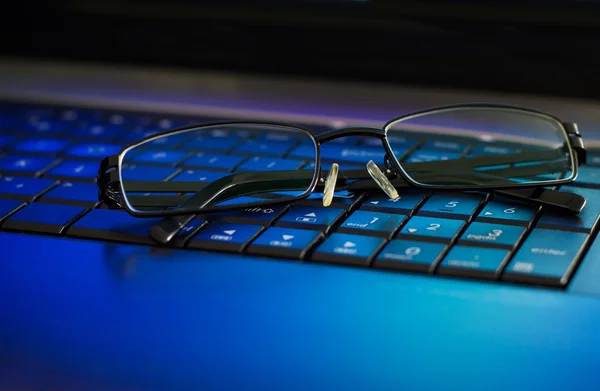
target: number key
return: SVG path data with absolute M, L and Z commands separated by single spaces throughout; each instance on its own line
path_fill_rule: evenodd
M 452 218 L 456 218 L 468 220 L 477 209 L 483 200 L 482 196 L 467 194 L 437 194 L 430 197 L 421 208 L 418 214 L 426 216 L 440 216 Z
M 473 222 L 467 229 L 460 238 L 460 242 L 469 242 L 484 245 L 494 245 L 511 247 L 515 246 L 525 232 L 525 228 L 519 226 L 509 225 L 503 225 L 492 223 Z
M 374 264 L 375 267 L 392 269 L 427 272 L 433 269 L 439 259 L 447 246 L 439 243 L 426 243 L 415 241 L 396 239 L 387 244 L 377 257 Z
M 489 202 L 479 214 L 476 221 L 485 222 L 528 226 L 539 209 L 539 207 L 523 204 L 516 202 L 494 200 Z
M 446 243 L 451 241 L 455 237 L 465 224 L 463 221 L 430 217 L 416 216 L 411 218 L 398 235 L 406 237 L 411 237 L 420 236 L 424 238 L 429 238 L 434 241 L 442 242 Z

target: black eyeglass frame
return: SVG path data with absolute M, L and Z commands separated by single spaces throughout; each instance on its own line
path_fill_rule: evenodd
M 308 197 L 312 194 L 322 178 L 320 146 L 324 143 L 341 137 L 356 136 L 374 137 L 381 140 L 386 153 L 386 161 L 390 162 L 393 170 L 387 174 L 391 178 L 399 176 L 413 187 L 440 191 L 453 190 L 463 190 L 476 191 L 535 188 L 546 186 L 556 186 L 572 182 L 578 176 L 578 165 L 586 162 L 586 149 L 576 124 L 565 122 L 551 115 L 535 110 L 509 105 L 482 103 L 469 103 L 434 107 L 402 115 L 387 122 L 382 128 L 350 127 L 331 130 L 317 135 L 300 126 L 272 121 L 222 121 L 191 125 L 156 133 L 125 146 L 118 154 L 109 156 L 101 162 L 97 179 L 99 200 L 109 205 L 125 208 L 128 213 L 136 217 L 160 217 L 217 212 L 241 208 L 256 207 L 298 201 Z M 120 186 L 123 182 L 121 171 L 123 159 L 129 151 L 141 145 L 169 135 L 200 129 L 227 126 L 261 126 L 261 125 L 293 130 L 302 133 L 311 139 L 315 147 L 315 166 L 310 186 L 301 195 L 289 196 L 244 204 L 203 207 L 195 211 L 181 209 L 173 210 L 141 211 L 131 207 Z M 553 121 L 560 125 L 571 151 L 570 155 L 572 168 L 570 177 L 526 184 L 521 183 L 489 185 L 440 185 L 419 183 L 411 178 L 396 157 L 387 138 L 389 128 L 393 125 L 411 118 L 431 113 L 471 108 L 482 108 L 503 109 L 525 113 Z M 250 181 L 254 175 L 260 178 L 261 172 L 245 174 Z M 268 172 L 272 176 L 276 171 Z

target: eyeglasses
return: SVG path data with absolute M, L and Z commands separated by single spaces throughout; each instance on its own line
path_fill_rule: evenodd
M 493 191 L 505 196 L 578 213 L 585 206 L 585 199 L 577 194 L 554 190 L 552 187 L 572 182 L 576 177 L 579 164 L 585 163 L 586 151 L 576 124 L 564 122 L 547 114 L 512 106 L 485 104 L 469 104 L 438 107 L 402 116 L 389 121 L 383 128 L 354 127 L 328 131 L 318 134 L 297 126 L 280 123 L 247 121 L 210 123 L 185 127 L 154 134 L 126 147 L 117 155 L 109 156 L 102 161 L 98 176 L 99 200 L 110 207 L 125 208 L 131 215 L 139 217 L 166 216 L 151 229 L 150 236 L 161 243 L 167 243 L 198 214 L 292 202 L 309 197 L 314 192 L 323 192 L 323 202 L 326 207 L 337 190 L 358 191 L 381 189 L 391 198 L 397 198 L 402 191 L 410 187 L 440 190 Z M 325 171 L 322 159 L 332 162 L 370 160 L 366 167 L 353 165 L 348 169 L 339 169 L 335 162 Z M 357 135 L 361 146 L 349 147 L 339 141 Z

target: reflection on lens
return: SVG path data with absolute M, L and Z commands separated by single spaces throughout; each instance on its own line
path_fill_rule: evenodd
M 126 151 L 122 157 L 121 166 L 121 180 L 124 197 L 131 209 L 141 212 L 169 210 L 184 211 L 198 211 L 203 208 L 218 206 L 240 207 L 276 199 L 289 199 L 303 195 L 310 187 L 315 175 L 316 146 L 312 138 L 302 130 L 292 127 L 264 124 L 239 123 L 231 125 L 215 125 L 195 128 L 151 139 Z
M 572 177 L 573 162 L 566 133 L 560 122 L 548 116 L 518 109 L 495 107 L 467 107 L 442 109 L 412 116 L 390 123 L 386 129 L 388 137 L 396 158 L 409 177 L 417 183 L 434 186 L 497 187 L 534 184 L 543 185 Z M 395 149 L 392 140 L 401 140 L 410 147 Z

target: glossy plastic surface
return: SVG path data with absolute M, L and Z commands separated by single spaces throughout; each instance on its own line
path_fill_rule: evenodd
M 0 270 L 0 388 L 26 390 L 54 389 L 69 390 L 336 390 L 597 390 L 597 370 L 600 359 L 600 300 L 568 292 L 322 265 L 186 251 L 151 250 L 145 247 L 0 233 L 0 248 L 4 249 Z

